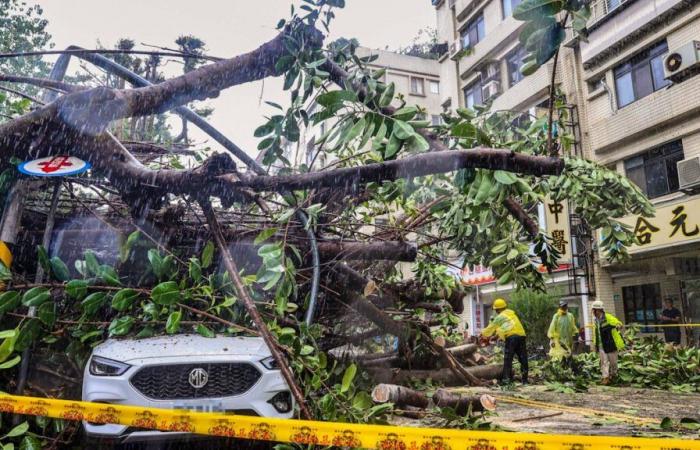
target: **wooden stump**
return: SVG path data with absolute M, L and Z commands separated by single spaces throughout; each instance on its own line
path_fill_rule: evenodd
M 373 390 L 371 395 L 374 402 L 379 403 L 393 403 L 398 407 L 412 406 L 420 408 L 426 408 L 430 401 L 424 393 L 402 386 L 390 384 L 378 384 Z
M 457 414 L 461 415 L 465 415 L 471 412 L 476 412 L 491 411 L 496 409 L 496 399 L 490 395 L 486 394 L 473 396 L 464 395 L 457 393 L 453 393 L 443 389 L 439 389 L 435 393 L 432 398 L 436 406 L 441 407 L 449 407 L 454 409 Z

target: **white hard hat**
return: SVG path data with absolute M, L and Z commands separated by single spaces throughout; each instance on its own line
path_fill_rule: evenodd
M 592 309 L 597 309 L 602 310 L 604 309 L 604 305 L 602 301 L 598 300 L 599 301 L 594 301 L 591 306 Z

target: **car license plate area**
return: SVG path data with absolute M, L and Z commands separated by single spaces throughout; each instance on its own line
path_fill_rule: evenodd
M 223 406 L 221 402 L 211 401 L 191 403 L 193 402 L 174 403 L 174 409 L 184 410 L 196 412 L 223 412 L 224 410 Z

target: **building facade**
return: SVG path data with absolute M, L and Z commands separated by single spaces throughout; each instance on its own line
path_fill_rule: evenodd
M 636 231 L 640 243 L 630 249 L 631 261 L 621 264 L 610 264 L 597 251 L 598 234 L 589 240 L 580 237 L 586 233 L 575 217 L 565 212 L 568 222 L 563 226 L 571 254 L 569 271 L 551 276 L 552 291 L 571 298 L 580 311 L 579 320 L 588 324 L 588 302 L 601 299 L 609 310 L 627 323 L 657 324 L 665 298 L 671 298 L 682 311 L 687 323 L 700 323 L 700 196 L 694 182 L 700 184 L 700 78 L 697 69 L 686 71 L 684 77 L 666 74 L 663 67 L 670 54 L 679 53 L 688 65 L 700 57 L 700 11 L 700 2 L 692 0 L 593 0 L 588 39 L 582 40 L 570 35 L 561 49 L 555 84 L 565 96 L 571 112 L 568 125 L 575 127 L 576 153 L 624 174 L 641 187 L 658 209 L 655 218 L 626 217 L 622 220 Z M 512 18 L 512 11 L 521 0 L 432 0 L 436 10 L 439 37 L 449 47 L 440 60 L 443 85 L 441 103 L 444 108 L 468 107 L 490 101 L 490 111 L 510 110 L 540 116 L 546 106 L 553 65 L 551 61 L 531 76 L 523 77 L 518 70 L 524 55 L 517 38 L 523 23 Z M 509 293 L 511 286 L 497 286 L 486 268 L 466 268 L 463 280 L 478 287 L 477 293 L 467 300 L 464 319 L 477 331 L 489 314 L 489 305 L 495 296 Z M 549 213 L 565 209 L 567 205 L 544 205 L 540 209 L 540 224 L 551 232 L 558 227 Z M 660 329 L 648 326 L 644 331 L 657 333 Z

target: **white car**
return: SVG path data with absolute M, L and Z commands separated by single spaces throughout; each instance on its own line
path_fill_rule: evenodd
M 163 408 L 167 408 L 284 418 L 292 418 L 294 405 L 290 391 L 267 346 L 260 337 L 223 337 L 207 338 L 197 335 L 175 335 L 142 339 L 111 339 L 95 347 L 85 370 L 82 388 L 83 401 Z M 124 443 L 154 440 L 170 440 L 182 437 L 185 433 L 168 433 L 138 429 L 116 424 L 96 424 L 84 422 L 87 438 Z

